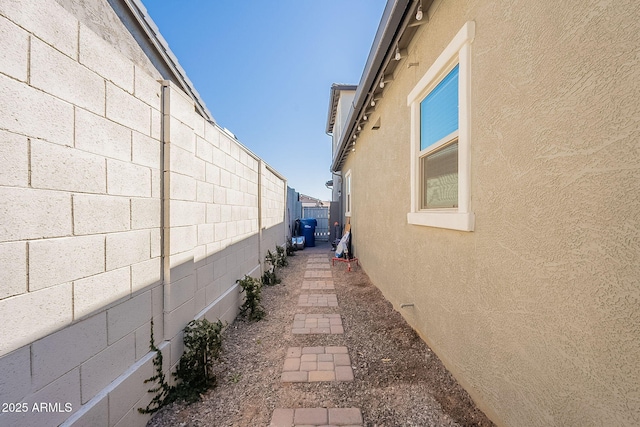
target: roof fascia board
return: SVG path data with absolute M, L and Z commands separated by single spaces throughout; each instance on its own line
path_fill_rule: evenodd
M 384 62 L 385 57 L 396 37 L 396 34 L 405 16 L 406 10 L 411 3 L 411 0 L 389 0 L 386 6 L 371 49 L 359 84 L 358 84 L 354 100 L 349 112 L 345 128 L 346 129 L 341 138 L 332 163 L 331 169 L 334 173 L 339 170 L 339 166 L 342 161 L 348 140 L 356 124 L 356 121 L 363 107 L 369 92 L 374 83 L 374 80 Z
M 340 96 L 340 92 L 345 91 L 354 91 L 358 90 L 356 85 L 333 84 L 331 87 L 329 109 L 327 117 L 326 131 L 327 135 L 332 133 L 335 120 L 331 120 L 336 118 L 334 116 Z

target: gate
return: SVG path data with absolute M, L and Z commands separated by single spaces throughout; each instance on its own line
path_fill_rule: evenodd
M 317 225 L 315 231 L 315 239 L 321 241 L 329 241 L 329 207 L 313 207 L 303 207 L 303 218 L 315 218 L 317 221 Z

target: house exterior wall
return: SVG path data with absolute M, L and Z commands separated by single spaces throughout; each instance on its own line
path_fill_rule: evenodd
M 193 318 L 234 320 L 242 297 L 235 282 L 245 274 L 261 275 L 261 247 L 284 242 L 284 233 L 274 233 L 263 243 L 259 231 L 260 205 L 270 206 L 266 216 L 271 230 L 284 230 L 285 181 L 273 172 L 261 172 L 263 162 L 228 134 L 196 113 L 194 101 L 173 83 L 158 80 L 159 72 L 150 75 L 116 44 L 111 44 L 54 0 L 34 2 L 0 1 L 0 34 L 7 47 L 0 54 L 0 265 L 0 402 L 27 403 L 27 413 L 0 413 L 0 424 L 28 426 L 68 425 L 143 426 L 150 417 L 137 413 L 153 399 L 143 381 L 153 375 L 153 353 L 149 353 L 150 327 L 153 319 L 155 340 L 164 355 L 167 373 L 182 354 L 182 329 Z M 59 404 L 56 412 L 34 412 L 33 403 Z M 261 191 L 259 174 L 266 174 L 270 192 Z
M 428 21 L 421 26 L 378 105 L 340 171 L 351 170 L 353 182 L 352 222 L 354 252 L 375 284 L 429 344 L 484 411 L 500 426 L 637 425 L 640 421 L 640 338 L 640 197 L 640 153 L 637 148 L 640 115 L 637 48 L 640 44 L 637 2 L 511 2 L 453 1 L 436 1 L 429 10 Z M 467 20 L 475 22 L 476 30 L 471 49 L 471 205 L 476 221 L 472 233 L 407 224 L 407 214 L 410 210 L 410 116 L 406 97 Z M 380 118 L 381 127 L 376 131 L 369 126 Z M 413 303 L 414 307 L 399 308 L 402 303 Z

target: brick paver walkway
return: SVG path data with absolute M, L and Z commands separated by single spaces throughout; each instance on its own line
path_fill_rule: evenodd
M 292 332 L 294 334 L 342 334 L 344 331 L 342 324 L 342 320 L 340 314 L 295 314 Z
M 352 381 L 354 378 L 349 355 L 346 347 L 334 346 L 320 347 L 292 347 L 288 349 L 281 379 L 282 382 L 308 382 L 331 381 Z
M 342 426 L 349 427 L 362 426 L 363 421 L 360 409 L 356 408 L 310 408 L 288 409 L 281 408 L 275 410 L 269 427 L 314 426 Z
M 306 272 L 305 270 L 304 278 L 332 278 L 332 273 L 329 269 L 329 271 L 319 270 L 307 270 Z
M 289 383 L 330 382 L 353 381 L 354 376 L 347 346 L 327 346 L 305 347 L 288 347 L 280 382 Z M 363 426 L 363 417 L 359 408 L 276 408 L 272 415 L 270 427 L 324 427 L 339 426 L 350 427 Z M 322 293 L 317 291 L 335 291 L 330 262 L 327 254 L 312 253 L 302 254 L 307 257 L 306 269 L 301 287 L 303 291 L 315 291 L 319 293 L 304 293 L 299 296 L 298 305 L 303 310 L 312 307 L 326 307 L 339 308 L 336 293 Z M 342 318 L 338 313 L 302 313 L 295 314 L 291 330 L 292 335 L 334 334 L 338 335 L 344 333 Z
M 304 290 L 333 290 L 335 289 L 333 280 L 321 281 L 316 281 L 304 280 L 301 289 Z
M 304 307 L 337 307 L 338 303 L 336 294 L 301 294 L 299 297 L 298 305 Z

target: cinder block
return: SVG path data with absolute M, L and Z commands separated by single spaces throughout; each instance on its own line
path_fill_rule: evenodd
M 79 62 L 103 77 L 130 93 L 133 93 L 134 83 L 134 66 L 132 62 L 120 54 L 112 45 L 96 34 L 84 25 L 80 23 L 79 34 Z
M 161 203 L 160 199 L 154 198 L 131 198 L 131 223 L 132 229 L 153 228 L 160 227 L 161 219 Z
M 35 427 L 53 425 L 59 425 L 69 417 L 71 413 L 65 412 L 67 408 L 72 411 L 80 408 L 80 397 L 79 388 L 80 378 L 79 369 L 74 369 L 36 393 L 26 397 L 24 401 L 28 406 L 30 412 L 24 413 L 17 413 L 1 414 L 0 419 L 0 424 L 8 426 Z M 50 410 L 49 404 L 52 405 Z
M 223 205 L 222 207 L 221 205 L 221 221 L 224 222 L 229 222 L 233 220 L 232 214 L 233 210 L 231 206 L 227 205 Z
M 132 138 L 130 129 L 123 126 L 110 120 L 87 111 L 81 108 L 76 108 L 75 129 L 75 147 L 79 149 L 111 158 L 127 161 L 131 159 L 131 143 Z
M 151 325 L 150 321 L 144 324 L 138 328 L 135 332 L 136 354 L 136 361 L 143 357 L 150 352 L 150 339 Z M 157 345 L 157 338 L 155 335 L 155 329 L 154 332 L 154 339 Z
M 173 282 L 164 285 L 165 291 L 165 311 L 172 311 L 194 297 L 196 286 L 196 274 L 192 274 L 175 282 Z
M 156 169 L 161 169 L 162 167 L 160 159 L 161 157 L 161 149 L 162 143 L 158 140 L 134 131 L 132 141 L 133 147 L 132 151 L 133 157 L 133 162 L 145 166 Z
M 33 291 L 97 274 L 104 271 L 104 237 L 100 235 L 93 236 L 81 236 L 55 239 L 39 240 L 29 242 L 29 290 Z
M 207 123 L 205 119 L 203 117 L 196 113 L 194 117 L 193 125 L 194 131 L 198 137 L 203 138 L 204 138 L 205 134 L 205 126 Z
M 29 145 L 26 137 L 7 132 L 0 131 L 0 161 L 3 166 L 0 170 L 0 185 L 10 186 L 27 187 L 29 182 L 29 175 L 28 157 Z M 0 23 L 2 19 L 0 16 Z
M 153 108 L 151 108 L 151 130 L 150 135 L 153 139 L 157 140 L 161 140 L 163 126 L 162 115 L 160 111 Z
M 193 167 L 192 176 L 197 180 L 204 182 L 206 181 L 206 164 L 207 164 L 204 160 L 197 158 L 194 157 L 194 163 Z
M 202 137 L 196 136 L 196 153 L 197 157 L 211 164 L 213 160 L 213 147 L 211 143 L 207 141 Z
M 5 18 L 0 16 L 0 39 L 3 40 L 3 48 L 0 52 L 0 72 L 22 81 L 26 81 L 27 77 L 28 50 L 29 48 L 28 33 Z
M 135 65 L 134 74 L 135 72 L 135 86 L 134 93 L 136 97 L 149 105 L 156 110 L 161 110 L 161 82 L 147 74 L 145 70 Z
M 150 259 L 150 234 L 148 230 L 136 230 L 127 232 L 108 234 L 106 237 L 106 267 L 107 271 L 140 262 Z
M 106 193 L 106 171 L 104 158 L 94 154 L 88 153 L 72 148 L 33 139 L 31 143 L 31 183 L 34 188 L 50 189 L 91 193 Z
M 135 292 L 151 285 L 159 283 L 161 279 L 162 268 L 161 263 L 161 258 L 156 257 L 146 261 L 131 265 L 132 287 L 132 292 Z
M 219 147 L 221 151 L 227 155 L 231 154 L 230 153 L 230 147 L 232 143 L 231 139 L 230 138 L 226 133 L 222 132 L 220 134 L 219 143 Z
M 214 242 L 214 224 L 201 224 L 197 226 L 197 231 L 198 235 L 197 242 L 198 245 L 203 245 Z
M 73 289 L 74 313 L 74 318 L 80 318 L 100 309 L 113 302 L 129 294 L 131 289 L 130 282 L 130 267 L 110 271 L 84 279 L 75 281 Z
M 110 119 L 125 126 L 144 134 L 150 136 L 151 124 L 151 107 L 124 90 L 116 86 L 109 82 L 106 83 L 106 116 Z
M 73 59 L 63 54 L 36 38 L 32 38 L 30 54 L 30 85 L 59 98 L 98 114 L 104 114 L 105 108 L 105 85 L 102 77 L 86 68 Z
M 170 144 L 178 146 L 192 153 L 195 153 L 195 140 L 196 136 L 192 128 L 172 116 L 169 119 L 168 140 Z
M 197 242 L 196 226 L 185 226 L 183 227 L 172 227 L 170 231 L 171 235 L 170 240 L 170 254 L 172 255 L 191 250 L 196 246 Z
M 171 172 L 169 179 L 169 186 L 170 198 L 180 200 L 196 201 L 196 194 L 197 196 L 195 181 L 191 176 L 187 176 Z
M 164 329 L 163 315 L 164 305 L 164 291 L 163 286 L 157 286 L 152 289 L 152 307 L 154 322 L 154 337 L 157 344 L 165 340 Z
M 0 299 L 21 294 L 27 292 L 27 246 L 25 242 L 15 242 L 13 243 L 4 243 L 0 244 L 0 264 L 3 268 L 0 268 Z
M 162 248 L 161 230 L 158 228 L 154 229 L 151 229 L 150 232 L 151 247 L 150 256 L 153 258 L 161 256 L 162 254 L 161 246 Z
M 111 345 L 81 365 L 80 369 L 81 375 L 81 396 L 83 405 L 111 382 L 127 370 L 135 361 L 135 339 L 133 333 Z
M 227 204 L 227 193 L 226 188 L 223 187 L 219 185 L 214 185 L 213 192 L 213 202 L 217 205 L 222 205 Z
M 227 239 L 227 227 L 226 222 L 224 222 L 220 223 L 214 224 L 214 237 L 216 242 L 221 242 L 226 239 Z
M 193 298 L 187 300 L 187 302 L 173 310 L 166 312 L 164 317 L 165 321 L 164 325 L 165 335 L 165 339 L 171 340 L 182 331 L 189 321 L 193 319 L 196 313 L 195 308 L 195 303 Z M 177 361 L 172 356 L 172 362 Z M 174 344 L 172 340 L 172 350 L 174 346 Z
M 175 200 L 171 200 L 169 208 L 170 210 L 170 226 L 173 227 L 191 225 L 196 224 L 195 217 L 196 216 L 195 212 L 197 207 L 196 203 L 189 201 Z
M 195 303 L 195 308 L 196 314 L 200 312 L 205 308 L 206 304 L 206 291 L 204 288 L 196 291 L 194 299 Z
M 34 389 L 39 389 L 43 387 L 97 354 L 107 346 L 107 326 L 106 315 L 104 312 L 97 315 L 81 321 L 35 342 L 32 345 L 32 373 L 33 377 L 32 384 Z
M 153 363 L 153 359 L 149 358 L 132 372 L 128 373 L 129 375 L 109 393 L 109 421 L 110 425 L 116 425 L 128 412 L 133 411 L 137 413 L 137 407 L 134 407 L 141 398 L 146 395 L 151 384 L 145 384 L 144 381 L 155 374 Z M 134 427 L 134 423 L 125 425 Z
M 3 372 L 0 376 L 0 402 L 19 402 L 28 394 L 31 389 L 31 371 L 30 348 L 28 345 L 8 354 L 0 357 L 0 372 Z
M 206 209 L 209 204 L 205 203 L 194 203 L 194 224 L 202 224 L 206 223 Z
M 76 412 L 61 425 L 61 427 L 108 427 L 108 394 L 104 394 L 96 397 L 82 406 L 80 410 Z
M 206 222 L 211 224 L 218 223 L 221 221 L 221 210 L 220 205 L 216 204 L 207 204 L 206 207 Z
M 66 283 L 61 285 L 0 300 L 0 342 L 0 356 L 27 344 L 56 330 L 71 322 L 72 318 L 72 304 L 71 283 Z
M 193 152 L 188 151 L 174 144 L 169 144 L 168 147 L 169 147 L 170 169 L 173 172 L 179 173 L 183 175 L 192 176 L 194 167 L 194 156 Z
M 197 191 L 197 201 L 205 203 L 214 203 L 214 185 L 206 182 L 200 181 L 196 181 Z
M 194 274 L 194 257 L 193 250 L 189 250 L 181 253 L 170 255 L 169 260 L 169 275 L 166 274 L 166 266 L 165 269 L 165 274 L 164 281 L 176 281 L 189 275 Z
M 218 126 L 210 123 L 205 123 L 205 133 L 204 138 L 208 141 L 215 147 L 219 147 L 220 130 Z
M 162 194 L 161 180 L 162 174 L 161 170 L 155 169 L 151 169 L 151 197 L 156 198 L 160 198 Z
M 0 111 L 4 112 L 0 116 L 0 128 L 25 135 L 29 137 L 44 139 L 58 144 L 73 145 L 73 138 L 74 106 L 55 97 L 10 78 L 0 74 L 0 91 L 3 95 L 0 99 Z M 21 108 L 16 108 L 17 99 L 20 103 Z M 48 124 L 43 127 L 43 123 Z
M 133 332 L 152 318 L 152 310 L 151 291 L 149 290 L 107 310 L 107 326 L 108 344 L 111 345 L 125 336 Z
M 130 163 L 107 159 L 107 190 L 109 194 L 129 196 L 146 197 L 151 197 L 151 170 L 147 167 L 141 166 Z
M 217 166 L 213 164 L 209 163 L 207 163 L 205 167 L 206 168 L 205 173 L 206 182 L 208 182 L 212 184 L 218 184 L 220 179 L 220 168 Z
M 197 113 L 195 111 L 195 105 L 194 101 L 174 84 L 172 83 L 169 87 L 170 92 L 169 94 L 170 104 L 169 111 L 170 115 L 183 123 L 193 129 L 195 117 Z
M 231 174 L 228 170 L 224 169 L 220 169 L 220 186 L 224 187 L 225 188 L 230 188 L 231 186 Z
M 95 195 L 75 194 L 73 197 L 73 206 L 74 234 L 77 235 L 118 232 L 129 230 L 132 215 L 131 213 L 130 200 L 127 198 L 102 195 Z
M 78 45 L 78 21 L 63 8 L 54 1 L 43 1 L 35 3 L 18 1 L 4 1 L 0 3 L 0 14 L 6 17 L 28 31 L 34 34 L 70 57 L 75 58 L 77 53 Z

